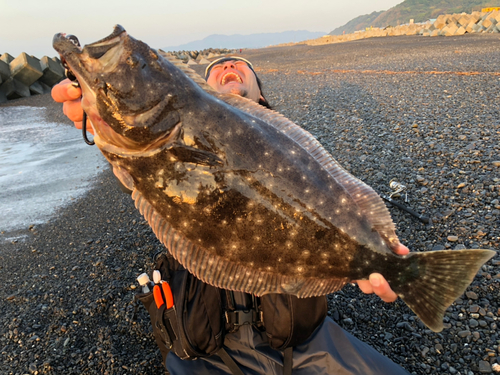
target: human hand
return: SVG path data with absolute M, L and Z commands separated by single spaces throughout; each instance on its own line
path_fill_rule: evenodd
M 65 79 L 53 87 L 51 93 L 53 99 L 57 102 L 63 103 L 63 113 L 72 121 L 73 121 L 76 128 L 81 129 L 82 127 L 83 115 L 83 111 L 81 103 L 81 99 L 82 93 L 80 88 L 74 86 L 72 81 Z M 91 126 L 87 126 L 87 131 L 94 134 Z
M 355 281 L 358 285 L 362 292 L 366 294 L 370 294 L 374 293 L 380 297 L 383 301 L 388 302 L 393 302 L 398 298 L 397 294 L 393 291 L 388 283 L 382 275 L 378 273 L 374 273 L 369 276 L 369 280 L 359 280 Z M 394 251 L 397 255 L 406 255 L 409 253 L 409 249 L 405 245 L 399 244 Z

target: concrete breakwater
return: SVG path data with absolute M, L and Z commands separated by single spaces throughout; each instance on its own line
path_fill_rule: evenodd
M 51 88 L 65 77 L 64 70 L 60 60 L 56 57 L 50 58 L 45 56 L 40 59 L 24 52 L 15 58 L 6 52 L 0 56 L 0 104 L 8 100 L 31 96 L 50 92 Z
M 7 53 L 0 56 L 0 104 L 9 100 L 32 96 L 49 92 L 53 86 L 65 78 L 65 70 L 60 60 L 56 57 L 50 58 L 45 56 L 40 59 L 36 57 L 23 52 L 16 58 Z M 188 65 L 208 64 L 212 60 L 223 55 L 236 52 L 236 50 L 213 48 L 209 48 L 202 51 L 184 51 L 168 52 L 167 54 L 179 59 Z
M 365 30 L 343 35 L 326 35 L 320 38 L 304 41 L 296 44 L 319 45 L 349 41 L 374 37 L 412 35 L 435 36 L 450 36 L 463 35 L 467 33 L 500 33 L 500 11 L 492 11 L 490 12 L 474 12 L 470 14 L 463 13 L 459 14 L 447 14 L 441 15 L 435 20 L 424 23 L 412 23 L 393 27 L 389 26 L 384 28 L 370 28 Z

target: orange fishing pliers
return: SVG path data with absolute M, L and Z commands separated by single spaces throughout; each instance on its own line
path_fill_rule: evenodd
M 161 280 L 156 280 L 159 279 L 157 275 L 153 275 L 153 280 L 154 278 L 155 285 L 153 289 L 153 294 L 156 305 L 158 309 L 165 303 L 166 305 L 166 309 L 170 309 L 174 304 L 172 292 L 168 282 Z

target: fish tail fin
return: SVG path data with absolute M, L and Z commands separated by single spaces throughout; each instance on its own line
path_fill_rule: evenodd
M 387 279 L 392 288 L 399 296 L 432 331 L 439 332 L 443 329 L 443 319 L 446 309 L 458 298 L 462 295 L 473 280 L 481 266 L 497 253 L 492 250 L 452 250 L 434 251 L 422 253 L 413 253 L 403 258 L 397 273 Z

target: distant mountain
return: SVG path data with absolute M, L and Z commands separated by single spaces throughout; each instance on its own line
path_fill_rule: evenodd
M 249 48 L 260 48 L 272 45 L 293 42 L 298 42 L 306 40 L 318 38 L 326 34 L 326 32 L 311 32 L 302 30 L 296 31 L 288 31 L 276 33 L 264 33 L 244 35 L 237 34 L 231 35 L 227 35 L 213 34 L 201 40 L 191 42 L 180 45 L 161 48 L 166 51 L 197 50 L 203 50 L 209 48 L 226 48 L 230 49 Z
M 386 11 L 375 12 L 357 17 L 342 26 L 335 29 L 328 34 L 333 35 L 341 35 L 345 30 L 345 33 L 351 33 L 355 31 L 362 30 L 370 26 L 377 27 L 395 26 L 399 24 L 409 23 L 410 19 L 414 19 L 415 22 L 424 22 L 430 19 L 436 18 L 441 14 L 449 14 L 467 12 L 480 11 L 482 8 L 500 6 L 500 0 L 406 0 L 401 3 L 393 7 Z

